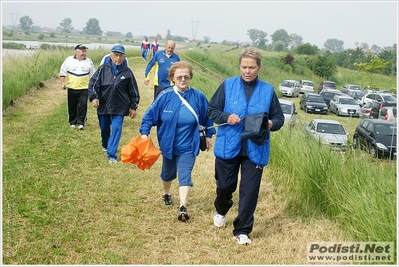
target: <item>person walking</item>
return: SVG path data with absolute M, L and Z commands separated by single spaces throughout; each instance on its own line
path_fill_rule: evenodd
M 153 126 L 157 126 L 157 136 L 163 158 L 160 177 L 162 182 L 164 192 L 162 197 L 163 205 L 172 206 L 171 183 L 178 175 L 179 195 L 180 201 L 177 213 L 177 219 L 181 221 L 186 221 L 190 218 L 187 211 L 187 206 L 192 184 L 192 172 L 196 158 L 199 153 L 200 137 L 199 132 L 199 124 L 210 128 L 206 134 L 206 149 L 209 150 L 212 143 L 211 137 L 216 133 L 212 121 L 207 117 L 208 101 L 205 95 L 200 91 L 194 88 L 190 87 L 190 82 L 193 76 L 192 65 L 184 61 L 174 63 L 169 71 L 169 79 L 176 84 L 172 87 L 167 88 L 161 92 L 144 114 L 139 131 L 143 139 L 147 139 Z
M 148 60 L 147 59 L 148 53 L 150 49 L 151 44 L 150 43 L 148 40 L 148 39 L 145 35 L 144 39 L 141 44 L 141 53 L 144 61 Z
M 144 85 L 148 86 L 150 79 L 151 72 L 155 74 L 153 79 L 154 83 L 154 100 L 158 95 L 161 91 L 168 87 L 173 86 L 173 81 L 168 80 L 169 74 L 169 70 L 172 65 L 176 62 L 180 61 L 180 57 L 174 52 L 176 44 L 173 40 L 168 40 L 165 46 L 165 50 L 161 50 L 153 56 L 153 58 L 149 62 L 146 68 L 145 72 L 145 76 Z
M 93 107 L 97 109 L 99 123 L 101 134 L 103 151 L 107 152 L 108 159 L 110 163 L 117 163 L 117 152 L 122 133 L 122 129 L 124 117 L 129 115 L 132 119 L 136 117 L 138 105 L 140 100 L 140 96 L 136 80 L 134 75 L 130 68 L 128 68 L 125 59 L 125 48 L 121 45 L 116 45 L 112 47 L 110 58 L 111 60 L 101 65 L 91 78 L 89 85 L 89 99 Z
M 83 131 L 87 121 L 88 99 L 88 87 L 89 81 L 95 70 L 94 64 L 91 59 L 87 57 L 87 51 L 88 47 L 82 44 L 75 45 L 75 55 L 66 58 L 61 66 L 59 75 L 61 83 L 61 89 L 67 89 L 68 120 L 71 128 L 76 128 L 76 126 Z
M 158 41 L 158 38 L 155 38 L 153 42 L 152 41 L 151 46 L 150 48 L 152 52 L 154 58 L 156 52 L 160 49 L 159 48 L 160 45 Z
M 240 76 L 228 78 L 219 86 L 209 102 L 208 117 L 215 123 L 224 126 L 219 126 L 214 148 L 215 162 L 216 196 L 214 203 L 216 211 L 213 220 L 215 226 L 222 227 L 226 222 L 226 216 L 233 204 L 232 197 L 237 188 L 238 180 L 238 174 L 241 170 L 241 178 L 239 188 L 238 214 L 233 221 L 233 237 L 240 244 L 252 244 L 249 235 L 252 231 L 254 222 L 254 214 L 257 204 L 263 169 L 268 163 L 270 151 L 270 138 L 260 144 L 249 139 L 242 139 L 241 134 L 246 130 L 242 121 L 246 116 L 266 112 L 268 116 L 267 125 L 268 131 L 277 131 L 284 125 L 284 116 L 276 94 L 272 85 L 259 79 L 258 75 L 261 68 L 262 53 L 254 47 L 244 48 L 239 57 Z

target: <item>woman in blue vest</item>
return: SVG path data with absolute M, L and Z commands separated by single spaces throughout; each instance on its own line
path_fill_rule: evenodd
M 284 125 L 284 116 L 276 94 L 272 85 L 261 80 L 257 77 L 261 67 L 262 54 L 256 48 L 250 47 L 243 50 L 239 56 L 240 68 L 240 76 L 228 78 L 221 84 L 209 102 L 208 116 L 214 123 L 219 125 L 214 148 L 215 159 L 216 197 L 214 203 L 216 210 L 214 218 L 214 226 L 221 227 L 226 223 L 226 215 L 233 204 L 232 195 L 236 190 L 238 182 L 238 174 L 241 170 L 241 176 L 238 209 L 238 214 L 233 223 L 233 237 L 240 244 L 252 244 L 249 235 L 252 231 L 254 222 L 254 214 L 257 204 L 261 180 L 264 166 L 268 165 L 270 148 L 270 138 L 261 143 L 247 139 L 242 139 L 241 134 L 246 130 L 242 121 L 245 117 L 252 114 L 267 113 L 269 119 L 266 123 L 267 131 L 277 131 Z

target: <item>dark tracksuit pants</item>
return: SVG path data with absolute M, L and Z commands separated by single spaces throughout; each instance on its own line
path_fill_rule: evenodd
M 154 86 L 154 101 L 155 99 L 158 95 L 159 93 L 165 89 L 166 88 L 161 86 L 155 85 Z
M 236 236 L 240 234 L 244 234 L 248 235 L 252 231 L 254 222 L 254 214 L 257 204 L 263 169 L 252 162 L 245 156 L 238 156 L 234 158 L 227 160 L 216 158 L 215 170 L 216 186 L 217 184 L 216 195 L 217 195 L 214 203 L 217 213 L 225 216 L 229 210 L 233 205 L 232 194 L 236 191 L 238 182 L 238 174 L 241 167 L 241 177 L 239 189 L 238 214 L 233 223 L 234 226 L 233 235 Z
M 68 89 L 67 95 L 68 113 L 68 118 L 70 125 L 81 125 L 85 126 L 86 120 L 87 120 L 88 102 L 88 89 L 74 90 L 76 89 Z

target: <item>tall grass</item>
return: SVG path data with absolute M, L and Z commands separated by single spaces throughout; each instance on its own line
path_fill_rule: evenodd
M 326 215 L 341 225 L 349 237 L 359 241 L 396 241 L 396 208 L 397 204 L 396 179 L 396 161 L 391 162 L 374 159 L 362 151 L 354 151 L 350 149 L 344 154 L 332 150 L 328 147 L 307 138 L 301 130 L 284 128 L 273 135 L 273 152 L 271 165 L 276 172 L 273 181 L 281 187 L 288 200 L 287 209 L 290 213 L 304 217 Z

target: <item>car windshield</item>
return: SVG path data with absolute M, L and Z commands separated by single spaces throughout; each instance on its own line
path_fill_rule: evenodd
M 356 98 L 360 100 L 361 98 L 362 100 L 362 98 L 365 94 L 362 92 L 356 92 L 354 93 Z
M 320 96 L 321 97 L 315 96 L 309 96 L 308 101 L 311 102 L 316 102 L 323 103 L 324 101 L 324 99 Z
M 317 132 L 321 133 L 334 134 L 346 134 L 344 129 L 342 125 L 338 124 L 324 123 L 319 123 L 317 126 Z
M 391 125 L 380 124 L 376 124 L 375 127 L 375 132 L 377 136 L 380 135 L 392 135 L 396 136 L 396 132 L 397 128 L 395 126 Z
M 361 90 L 360 86 L 353 86 L 353 85 L 349 87 L 352 89 L 357 90 Z
M 352 97 L 351 99 L 347 98 L 341 98 L 343 99 L 339 99 L 339 104 L 350 105 L 358 105 L 354 99 Z
M 384 96 L 384 101 L 388 101 L 391 102 L 389 101 L 395 102 L 398 100 L 394 97 L 390 95 L 384 95 L 383 98 Z
M 291 105 L 281 103 L 280 105 L 281 105 L 282 110 L 284 114 L 291 114 Z
M 292 82 L 284 81 L 281 85 L 281 86 L 288 87 L 294 87 L 294 83 Z
M 308 86 L 314 86 L 314 84 L 310 82 L 303 82 L 303 85 Z

